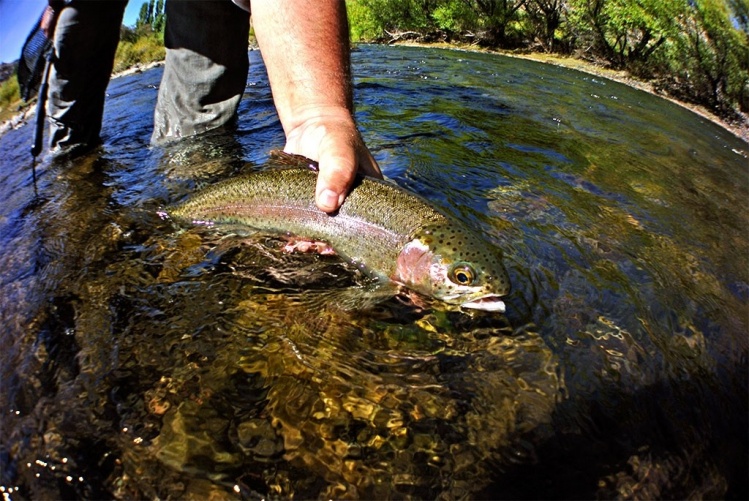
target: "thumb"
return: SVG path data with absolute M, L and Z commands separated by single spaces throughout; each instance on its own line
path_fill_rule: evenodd
M 319 171 L 315 195 L 316 204 L 320 210 L 329 213 L 335 212 L 343 203 L 354 181 L 357 170 L 357 163 L 355 155 L 355 150 L 351 148 L 333 152 L 320 151 L 319 164 Z

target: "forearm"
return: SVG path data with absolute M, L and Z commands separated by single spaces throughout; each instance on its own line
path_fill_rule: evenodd
M 306 156 L 319 162 L 319 172 L 315 194 L 317 206 L 325 212 L 333 212 L 341 206 L 358 173 L 381 177 L 380 169 L 364 143 L 354 121 L 347 22 L 344 0 L 252 0 L 251 7 L 255 32 L 267 70 L 277 111 L 286 135 L 285 151 Z
M 254 29 L 266 66 L 277 110 L 284 129 L 287 133 L 309 118 L 309 114 L 327 110 L 333 113 L 353 112 L 350 68 L 348 32 L 344 0 L 253 0 L 251 5 Z

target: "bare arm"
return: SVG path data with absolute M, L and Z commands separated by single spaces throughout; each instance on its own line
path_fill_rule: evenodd
M 268 72 L 275 104 L 287 138 L 286 151 L 303 155 L 319 161 L 320 168 L 316 194 L 317 207 L 327 212 L 333 212 L 341 205 L 359 168 L 368 175 L 381 176 L 379 168 L 364 144 L 353 118 L 353 111 L 347 22 L 344 0 L 253 0 L 251 4 L 254 28 Z

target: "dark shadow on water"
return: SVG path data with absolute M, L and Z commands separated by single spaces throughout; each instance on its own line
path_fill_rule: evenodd
M 724 402 L 747 392 L 748 364 L 744 363 L 719 370 L 718 375 L 694 374 L 680 381 L 664 381 L 629 394 L 623 394 L 615 384 L 602 389 L 596 400 L 569 399 L 561 403 L 553 413 L 553 425 L 557 432 L 546 441 L 536 446 L 536 463 L 503 467 L 503 474 L 476 497 L 483 499 L 607 499 L 624 498 L 647 499 L 746 499 L 749 492 L 749 461 L 745 452 L 749 446 L 747 435 L 734 433 L 749 428 L 749 405 L 745 399 L 735 399 L 735 408 L 726 408 Z M 723 394 L 714 395 L 700 391 L 705 385 Z

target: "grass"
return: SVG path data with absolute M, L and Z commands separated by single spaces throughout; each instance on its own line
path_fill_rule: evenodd
M 24 103 L 21 100 L 19 87 L 16 75 L 14 73 L 10 78 L 0 83 L 0 121 L 8 120 L 19 111 L 19 107 Z

